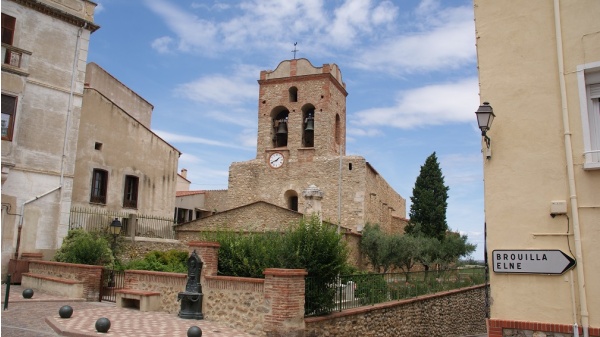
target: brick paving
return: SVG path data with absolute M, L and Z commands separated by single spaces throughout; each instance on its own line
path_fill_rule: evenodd
M 250 337 L 251 335 L 229 328 L 217 323 L 204 320 L 198 320 L 180 319 L 177 315 L 160 312 L 142 312 L 138 310 L 127 308 L 117 308 L 114 303 L 100 302 L 86 302 L 82 299 L 72 299 L 36 292 L 31 299 L 24 299 L 22 295 L 23 287 L 16 285 L 11 285 L 7 311 L 2 311 L 1 318 L 2 337 L 31 337 L 64 336 L 80 337 L 93 336 L 114 336 L 125 337 L 142 336 L 173 337 L 180 336 L 185 337 L 189 328 L 194 325 L 202 328 L 202 337 Z M 95 328 L 96 320 L 104 316 L 110 320 L 111 326 L 107 333 L 98 333 Z M 74 309 L 72 317 L 68 319 L 59 318 L 58 311 L 63 305 L 69 305 Z M 6 285 L 2 284 L 2 309 L 4 304 Z

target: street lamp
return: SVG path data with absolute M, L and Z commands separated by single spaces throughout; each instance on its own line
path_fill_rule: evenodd
M 483 105 L 480 105 L 477 111 L 475 112 L 477 117 L 478 126 L 482 133 L 482 137 L 484 137 L 484 140 L 487 147 L 486 157 L 489 159 L 491 158 L 491 140 L 486 134 L 490 129 L 495 116 L 493 109 L 488 102 L 483 102 Z

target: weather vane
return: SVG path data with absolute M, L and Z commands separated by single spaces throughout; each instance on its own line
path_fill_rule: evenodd
M 296 59 L 296 52 L 299 51 L 296 47 L 297 46 L 297 42 L 295 42 L 294 45 L 294 50 L 291 51 L 294 53 L 294 59 Z

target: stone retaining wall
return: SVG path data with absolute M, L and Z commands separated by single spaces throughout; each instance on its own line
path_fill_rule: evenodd
M 204 296 L 203 311 L 205 319 L 223 322 L 227 322 L 230 327 L 243 331 L 257 335 L 262 335 L 264 327 L 263 324 L 265 314 L 270 311 L 270 306 L 265 299 L 264 288 L 264 279 L 245 278 L 221 276 L 206 276 L 202 285 Z
M 384 303 L 337 312 L 326 316 L 305 318 L 306 337 L 327 336 L 375 336 L 379 337 L 444 336 L 461 336 L 482 333 L 486 332 L 485 311 L 485 285 L 471 287 L 434 294 L 406 300 Z
M 101 276 L 102 272 L 102 267 L 100 266 L 67 263 L 48 261 L 41 261 L 33 260 L 29 262 L 29 273 L 39 275 L 48 276 L 75 281 L 80 281 L 84 283 L 83 290 L 83 297 L 88 301 L 99 301 Z M 46 291 L 51 289 L 39 289 Z M 39 284 L 43 286 L 43 282 Z
M 186 290 L 187 275 L 180 273 L 160 272 L 140 270 L 126 270 L 125 275 L 124 288 L 144 291 L 159 292 L 160 296 L 161 307 L 160 311 L 171 313 L 178 313 L 180 308 L 180 303 L 177 301 L 178 293 Z

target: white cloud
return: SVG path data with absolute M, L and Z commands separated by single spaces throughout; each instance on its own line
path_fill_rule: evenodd
M 251 82 L 240 78 L 221 75 L 208 75 L 197 79 L 191 82 L 185 83 L 180 85 L 175 88 L 175 93 L 191 100 L 203 103 L 217 103 L 221 105 L 238 105 L 250 101 L 256 100 L 258 92 L 258 87 L 255 81 Z
M 179 158 L 179 166 L 185 169 L 185 165 L 190 165 L 202 163 L 202 161 L 199 157 L 192 155 L 188 153 L 182 153 L 180 157 Z
M 223 147 L 241 149 L 248 149 L 245 147 L 234 144 L 230 142 L 224 142 L 208 139 L 172 133 L 160 130 L 152 130 L 161 138 L 169 143 L 178 144 L 201 144 L 211 146 Z
M 168 53 L 172 51 L 173 38 L 166 36 L 155 39 L 151 44 L 151 47 L 156 50 L 160 53 Z
M 395 105 L 390 107 L 368 109 L 357 112 L 353 123 L 356 127 L 375 126 L 389 126 L 404 129 L 426 126 L 460 122 L 469 122 L 473 120 L 473 110 L 478 104 L 478 78 L 468 78 L 452 83 L 436 84 L 400 92 Z
M 213 23 L 209 21 L 200 19 L 196 16 L 185 11 L 173 5 L 172 3 L 161 0 L 148 0 L 144 3 L 153 11 L 163 17 L 164 21 L 177 36 L 179 38 L 178 49 L 183 51 L 187 51 L 194 47 L 211 47 L 215 45 L 217 29 Z M 206 49 L 211 50 L 211 48 Z
M 381 135 L 382 133 L 381 131 L 373 128 L 366 129 L 353 127 L 347 127 L 347 134 L 352 136 L 361 137 L 372 137 Z
M 421 71 L 442 71 L 446 69 L 455 69 L 465 65 L 475 63 L 475 41 L 474 24 L 471 11 L 464 9 L 449 10 L 455 14 L 444 14 L 442 18 L 437 17 L 444 22 L 426 26 L 426 30 L 397 35 L 393 38 L 389 38 L 381 44 L 365 48 L 358 56 L 353 66 L 361 69 L 376 70 L 399 74 Z

